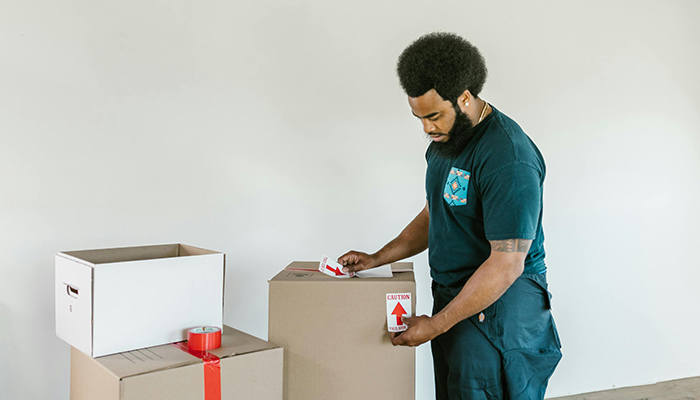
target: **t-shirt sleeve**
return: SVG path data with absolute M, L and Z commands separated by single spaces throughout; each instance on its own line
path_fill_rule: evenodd
M 540 215 L 542 196 L 541 174 L 536 168 L 528 164 L 520 162 L 512 162 L 483 177 L 481 185 L 484 225 L 487 240 L 524 239 L 532 240 L 536 238 L 536 232 Z

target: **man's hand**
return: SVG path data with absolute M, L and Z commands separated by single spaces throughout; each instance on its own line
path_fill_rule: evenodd
M 349 252 L 338 258 L 337 262 L 344 266 L 343 271 L 347 273 L 348 272 L 356 272 L 372 268 L 379 266 L 374 255 L 356 251 L 355 250 Z
M 434 321 L 432 318 L 425 315 L 413 317 L 401 317 L 404 324 L 408 325 L 408 329 L 402 332 L 391 334 L 392 345 L 412 346 L 411 347 L 417 346 L 435 338 L 442 332 L 434 326 Z

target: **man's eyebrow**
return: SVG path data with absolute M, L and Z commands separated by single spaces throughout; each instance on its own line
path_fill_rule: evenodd
M 412 111 L 412 113 L 416 118 L 423 119 L 429 119 L 439 114 L 439 112 L 435 112 L 421 117 L 417 115 Z

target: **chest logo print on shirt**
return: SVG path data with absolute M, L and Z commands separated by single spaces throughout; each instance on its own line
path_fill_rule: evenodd
M 453 167 L 452 168 L 448 176 L 445 187 L 443 196 L 446 202 L 451 206 L 459 206 L 467 204 L 467 193 L 470 176 L 470 172 Z

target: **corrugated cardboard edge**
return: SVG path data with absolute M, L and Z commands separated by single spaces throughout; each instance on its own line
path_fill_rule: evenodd
M 223 271 L 222 292 L 222 300 L 221 298 L 222 304 L 221 308 L 222 310 L 222 316 L 221 320 L 223 325 L 223 323 L 225 314 L 225 297 L 226 291 L 225 293 L 226 281 L 226 271 L 227 267 L 226 262 L 226 254 L 222 252 L 223 256 Z
M 80 264 L 88 266 L 94 268 L 94 264 L 87 261 L 74 256 L 70 254 L 71 252 L 62 251 L 57 253 L 56 257 L 61 257 Z
M 95 300 L 94 302 L 95 286 L 94 288 L 95 282 L 95 272 L 94 268 L 91 268 L 91 278 L 90 282 L 91 292 L 90 320 L 90 356 L 93 357 L 95 352 L 94 349 L 95 338 L 94 331 L 94 320 L 95 322 L 94 313 L 95 313 L 94 306 Z
M 153 259 L 153 257 L 145 257 L 146 254 L 152 254 L 156 248 L 160 248 L 164 250 L 172 250 L 173 255 L 168 257 L 154 257 L 157 258 L 162 258 L 192 256 L 198 256 L 224 253 L 181 243 L 167 243 L 165 244 L 144 245 L 136 246 L 127 246 L 107 248 L 79 250 L 62 251 L 58 252 L 58 255 L 79 263 L 91 266 L 116 262 L 135 262 Z M 100 257 L 95 261 L 91 261 L 86 258 L 94 258 L 96 253 L 123 252 L 126 251 L 130 252 L 133 255 L 127 259 L 112 261 L 106 261 Z M 81 259 L 81 255 L 88 256 Z M 163 252 L 168 253 L 169 251 Z

